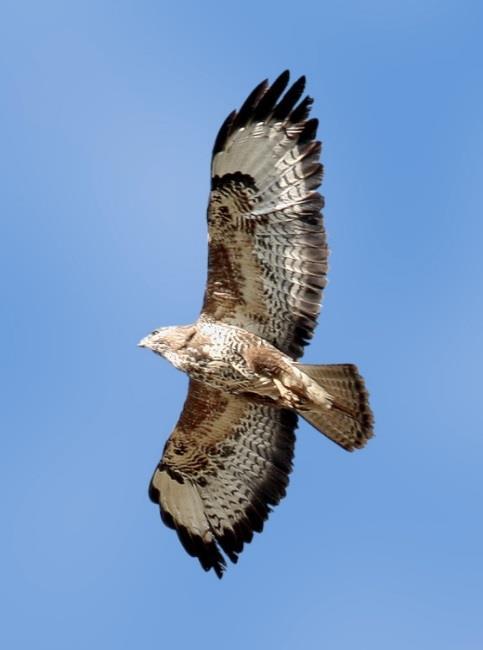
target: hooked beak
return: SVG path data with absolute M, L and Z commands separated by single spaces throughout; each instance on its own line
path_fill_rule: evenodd
M 141 339 L 137 345 L 139 347 L 144 348 L 148 348 L 150 347 L 149 342 L 149 337 L 143 337 L 145 338 Z

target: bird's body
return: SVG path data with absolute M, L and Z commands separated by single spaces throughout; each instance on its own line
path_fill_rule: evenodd
M 297 366 L 291 358 L 260 337 L 238 327 L 200 318 L 194 325 L 163 328 L 142 340 L 140 346 L 149 348 L 168 359 L 176 368 L 188 374 L 190 378 L 216 389 L 235 395 L 245 395 L 255 398 L 267 398 L 282 408 L 310 409 L 317 406 L 330 408 L 331 402 L 327 392 Z
M 308 119 L 312 99 L 301 98 L 306 80 L 302 77 L 286 90 L 290 75 L 284 71 L 271 86 L 266 81 L 257 86 L 238 111 L 230 114 L 220 129 L 213 148 L 211 190 L 208 211 L 209 250 L 207 284 L 200 318 L 192 325 L 160 328 L 143 339 L 139 345 L 152 349 L 190 377 L 189 393 L 179 420 L 169 439 L 150 483 L 149 496 L 159 506 L 163 521 L 175 530 L 188 553 L 198 558 L 205 570 L 213 569 L 220 578 L 226 565 L 222 551 L 233 563 L 255 532 L 260 532 L 270 511 L 285 494 L 292 463 L 298 414 L 347 451 L 362 447 L 372 435 L 373 420 L 364 383 L 355 366 L 351 365 L 309 365 L 297 363 L 316 327 L 327 270 L 327 246 L 321 211 L 323 200 L 317 190 L 323 174 L 319 160 L 321 145 L 315 138 L 318 120 Z

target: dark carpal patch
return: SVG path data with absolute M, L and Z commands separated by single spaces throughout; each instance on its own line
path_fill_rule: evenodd
M 222 243 L 217 243 L 213 242 L 210 246 L 209 250 L 208 263 L 209 272 L 203 305 L 203 312 L 217 317 L 217 308 L 220 302 L 223 302 L 223 311 L 230 313 L 234 313 L 237 307 L 244 303 L 242 283 L 243 277 L 240 266 L 230 253 L 229 249 Z

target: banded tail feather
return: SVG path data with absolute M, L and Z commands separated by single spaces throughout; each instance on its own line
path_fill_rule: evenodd
M 332 399 L 332 406 L 328 409 L 317 409 L 298 412 L 302 417 L 323 434 L 348 451 L 364 447 L 373 434 L 373 415 L 369 405 L 369 396 L 363 379 L 355 365 L 351 364 L 334 364 L 324 365 L 296 364 L 298 368 L 310 377 L 325 390 L 327 391 Z

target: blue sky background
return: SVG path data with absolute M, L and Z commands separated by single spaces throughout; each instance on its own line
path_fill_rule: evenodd
M 483 646 L 482 395 L 483 29 L 482 3 L 469 1 L 259 2 L 5 2 L 0 9 L 1 357 L 1 493 L 2 497 L 0 646 L 10 649 L 252 648 L 480 650 Z M 348 455 L 302 423 L 299 430 L 295 469 L 287 497 L 221 583 L 187 556 L 147 498 L 147 483 L 184 401 L 187 379 L 153 355 L 136 348 L 137 341 L 157 325 L 190 322 L 198 315 L 205 280 L 207 196 L 210 148 L 221 121 L 263 77 L 273 78 L 285 68 L 307 76 L 324 145 L 326 222 L 331 250 L 330 282 L 317 335 L 305 358 L 313 362 L 357 362 L 367 378 L 377 422 L 377 436 L 363 452 Z

